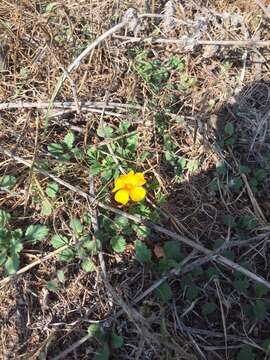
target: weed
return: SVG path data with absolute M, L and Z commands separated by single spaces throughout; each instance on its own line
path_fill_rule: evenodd
M 20 228 L 12 229 L 11 219 L 12 219 L 10 214 L 2 209 L 0 209 L 0 267 L 4 267 L 6 271 L 9 275 L 14 274 L 18 270 L 20 263 L 20 254 L 26 244 L 32 244 L 34 245 L 46 238 L 48 235 L 49 230 L 46 226 L 38 224 L 30 225 L 26 228 L 25 232 Z
M 113 331 L 105 330 L 102 326 L 97 324 L 93 324 L 88 327 L 88 335 L 90 335 L 90 337 L 94 337 L 99 343 L 100 344 L 97 350 L 97 352 L 93 359 L 98 360 L 104 359 L 105 360 L 110 358 L 110 355 L 113 350 L 113 349 L 117 349 L 121 348 L 124 344 L 124 339 Z

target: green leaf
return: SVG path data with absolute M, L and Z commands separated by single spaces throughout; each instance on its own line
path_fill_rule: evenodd
M 57 159 L 61 161 L 66 161 L 70 160 L 71 157 L 68 151 L 67 145 L 64 143 L 52 143 L 48 145 L 48 151 Z
M 244 280 L 238 279 L 240 280 L 235 280 L 233 283 L 234 287 L 241 293 L 243 293 L 247 295 L 247 291 L 250 285 L 249 281 L 246 279 L 242 279 Z
M 92 223 L 92 218 L 90 213 L 85 213 L 85 215 L 83 217 L 83 222 L 84 224 L 89 225 Z
M 76 247 L 76 255 L 81 259 L 83 259 L 87 257 L 88 255 L 88 254 L 85 248 L 80 245 L 82 244 L 78 244 Z
M 229 136 L 232 136 L 233 135 L 235 130 L 234 125 L 232 122 L 228 122 L 225 126 L 224 129 L 225 133 Z
M 99 174 L 101 172 L 102 168 L 100 164 L 98 163 L 96 163 L 96 164 L 89 167 L 89 171 L 90 175 L 94 176 Z
M 209 190 L 213 192 L 217 192 L 219 191 L 219 187 L 223 188 L 222 187 L 222 184 L 219 182 L 217 178 L 215 178 L 210 182 L 209 186 Z
M 260 298 L 261 297 L 269 293 L 270 290 L 266 287 L 263 285 L 259 284 L 255 284 L 255 292 L 256 296 Z
M 98 324 L 92 324 L 88 327 L 87 331 L 88 335 L 92 337 L 98 337 L 97 334 L 98 336 L 101 330 L 100 329 L 100 325 Z
M 168 161 L 171 165 L 175 165 L 176 156 L 175 155 L 173 152 L 167 150 L 165 153 L 165 157 L 166 161 Z
M 236 177 L 232 178 L 229 182 L 229 187 L 235 190 L 240 190 L 243 186 L 244 184 L 241 178 L 239 177 Z
M 146 238 L 150 233 L 150 229 L 143 225 L 133 224 L 132 227 L 133 229 L 136 233 L 138 237 L 142 238 Z
M 131 123 L 130 122 L 126 120 L 122 120 L 119 125 L 119 133 L 121 134 L 125 134 L 127 133 L 129 128 L 131 127 Z
M 95 270 L 95 265 L 91 259 L 86 259 L 82 261 L 81 266 L 84 271 L 88 273 L 96 271 Z
M 92 337 L 94 337 L 101 342 L 103 342 L 105 339 L 105 333 L 102 327 L 98 324 L 92 324 L 88 327 L 87 331 L 88 335 Z
M 81 148 L 75 147 L 71 149 L 71 151 L 74 156 L 78 161 L 79 159 L 79 161 L 84 159 L 84 152 Z
M 41 208 L 41 215 L 46 216 L 50 216 L 52 213 L 52 209 L 53 211 L 51 203 L 46 199 L 44 199 L 41 204 L 42 205 Z
M 226 166 L 227 165 L 223 162 L 218 162 L 216 165 L 216 173 L 221 176 L 225 175 L 227 171 Z
M 6 226 L 10 220 L 11 219 L 11 215 L 7 212 L 1 209 L 0 210 L 0 228 L 2 228 Z
M 63 270 L 59 270 L 58 272 L 57 270 L 57 276 L 58 280 L 62 283 L 65 283 L 65 274 Z
M 126 241 L 124 237 L 120 235 L 116 235 L 118 236 L 114 236 L 111 240 L 111 245 L 114 251 L 117 252 L 121 253 L 125 251 L 126 243 Z
M 180 170 L 181 174 L 185 168 L 187 164 L 187 160 L 185 158 L 181 157 L 177 157 L 177 161 L 178 173 Z
M 254 315 L 253 308 L 251 304 L 243 304 L 242 309 L 243 307 L 243 312 L 245 316 L 253 320 L 254 322 Z
M 59 187 L 58 183 L 54 182 L 50 182 L 50 184 L 49 182 L 46 188 L 46 193 L 49 197 L 53 199 L 55 198 L 58 191 L 59 191 Z
M 83 238 L 78 241 L 82 242 L 82 246 L 87 250 L 91 252 L 91 253 L 95 255 L 96 254 L 102 249 L 102 245 L 100 239 L 91 239 L 89 238 L 91 237 L 87 236 Z
M 160 299 L 165 302 L 167 302 L 172 299 L 173 294 L 170 285 L 169 286 L 168 282 L 163 282 L 159 287 L 154 290 L 155 295 Z
M 255 169 L 254 176 L 259 182 L 260 182 L 264 180 L 267 176 L 267 174 L 266 170 L 262 169 L 257 169 L 256 171 Z
M 217 307 L 216 303 L 210 302 L 208 303 L 206 303 L 202 305 L 202 311 L 203 315 L 207 316 L 211 314 L 216 311 Z
M 78 218 L 75 218 L 71 219 L 71 220 L 69 224 L 70 227 L 73 231 L 75 235 L 75 236 L 79 236 L 83 231 L 83 226 Z
M 64 142 L 67 146 L 69 149 L 72 149 L 75 139 L 74 133 L 70 131 L 65 135 L 64 140 Z
M 68 240 L 65 236 L 61 235 L 54 235 L 51 239 L 51 245 L 56 249 L 60 248 L 66 245 L 68 245 Z M 68 249 L 63 249 L 63 250 L 59 255 L 58 253 L 58 258 L 59 260 L 64 262 L 68 262 L 74 259 L 74 253 L 72 249 L 70 248 L 66 248 Z
M 263 349 L 266 349 L 264 350 L 268 353 L 270 353 L 270 339 L 266 339 L 262 341 L 261 345 Z
M 172 259 L 178 261 L 181 259 L 181 250 L 180 252 L 181 247 L 180 242 L 175 240 L 169 240 L 171 241 L 166 241 L 164 245 L 164 249 L 166 256 L 168 259 Z
M 187 299 L 190 299 L 188 300 L 193 301 L 196 297 L 197 299 L 199 292 L 199 288 L 195 285 L 193 284 L 187 287 L 186 295 Z
M 22 238 L 23 233 L 21 229 L 14 229 L 16 230 L 12 231 L 12 239 L 17 242 L 18 241 Z
M 47 286 L 48 290 L 52 292 L 57 293 L 59 290 L 59 286 L 57 280 L 50 280 L 52 281 L 48 281 Z
M 140 240 L 136 240 L 135 243 L 136 259 L 141 262 L 144 263 L 150 263 L 151 261 L 151 250 L 147 247 L 148 246 L 141 241 Z
M 102 126 L 104 127 L 99 127 L 97 130 L 98 137 L 99 136 L 103 138 L 111 138 L 113 134 L 113 128 L 112 128 L 109 126 Z
M 57 6 L 57 2 L 50 2 L 47 6 L 46 4 L 45 12 L 48 12 L 46 13 L 53 11 Z
M 229 145 L 233 146 L 234 145 L 236 141 L 236 137 L 234 136 L 229 137 L 228 139 L 226 139 L 224 143 L 229 146 Z
M 187 168 L 190 174 L 191 174 L 197 171 L 199 168 L 200 163 L 199 160 L 189 160 L 187 164 Z
M 4 266 L 8 274 L 10 275 L 15 274 L 19 267 L 19 256 L 16 254 L 11 255 L 13 256 L 8 256 Z
M 194 282 L 192 273 L 187 273 L 187 274 L 183 276 L 181 283 L 181 288 L 184 289 L 188 286 L 192 285 L 193 283 Z
M 98 350 L 96 355 L 94 356 L 93 360 L 109 360 L 110 358 L 110 350 L 108 344 L 105 342 Z
M 158 271 L 162 273 L 170 270 L 177 266 L 177 262 L 176 261 L 171 259 L 166 259 L 164 258 L 160 260 L 157 267 Z
M 247 230 L 253 230 L 257 225 L 257 221 L 255 217 L 253 216 L 247 215 L 243 215 L 245 216 L 241 216 L 238 220 L 237 225 L 240 229 Z
M 211 280 L 218 277 L 219 273 L 219 271 L 214 267 L 210 267 L 206 270 L 207 276 L 207 277 L 210 281 Z
M 110 169 L 107 168 L 101 172 L 101 178 L 107 181 L 112 177 L 112 173 L 113 173 L 112 169 L 108 168 Z
M 32 225 L 28 226 L 27 231 L 26 229 L 25 235 L 28 241 L 32 242 L 34 244 L 39 241 L 43 240 L 48 235 L 49 231 L 48 227 L 44 225 L 36 224 L 37 225 Z
M 65 249 L 57 256 L 59 261 L 65 262 L 69 262 L 73 260 L 75 256 L 75 255 L 72 249 L 68 248 L 66 249 Z
M 66 245 L 68 245 L 68 240 L 65 236 L 61 235 L 53 235 L 51 239 L 51 244 L 53 247 L 53 248 L 57 249 Z
M 251 173 L 251 170 L 248 166 L 244 165 L 240 165 L 239 168 L 240 173 L 243 174 L 247 175 Z
M 225 215 L 223 220 L 224 222 L 224 224 L 233 229 L 236 227 L 236 222 L 233 216 L 229 215 Z
M 185 63 L 183 59 L 176 56 L 174 56 L 170 59 L 169 64 L 169 65 L 172 69 L 180 71 L 183 71 L 185 67 Z
M 253 311 L 254 315 L 257 320 L 262 321 L 267 317 L 267 311 L 265 303 L 261 300 L 257 300 L 255 304 L 253 306 Z
M 22 230 L 20 229 L 16 229 L 16 230 L 11 232 L 12 239 L 11 240 L 9 244 L 10 249 L 10 253 L 12 254 L 16 254 L 22 251 L 23 247 L 23 245 L 21 241 L 22 234 Z
M 0 266 L 3 266 L 4 262 L 5 263 L 7 255 L 7 250 L 5 249 L 1 249 L 0 254 Z
M 113 222 L 120 228 L 124 235 L 126 235 L 130 236 L 132 233 L 132 228 L 130 224 L 129 219 L 123 216 L 119 216 L 121 215 L 115 217 Z
M 119 227 L 124 228 L 129 226 L 129 219 L 127 217 L 119 215 L 117 215 L 114 219 L 114 223 L 118 225 Z
M 118 335 L 113 332 L 111 335 L 111 342 L 112 348 L 117 349 L 121 348 L 123 346 L 124 342 L 123 337 Z
M 13 176 L 9 175 L 5 175 L 1 177 L 0 178 L 0 189 L 7 190 L 8 190 L 15 186 L 16 182 L 16 178 Z
M 257 192 L 258 191 L 257 186 L 258 186 L 258 182 L 256 178 L 252 178 L 250 179 L 249 180 L 249 184 L 251 188 L 254 192 Z
M 238 353 L 237 356 L 237 360 L 255 360 L 256 358 L 255 354 L 253 353 L 253 349 L 249 346 L 248 345 L 244 345 Z

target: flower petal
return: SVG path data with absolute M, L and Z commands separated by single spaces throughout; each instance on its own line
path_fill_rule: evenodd
M 126 190 L 122 189 L 118 191 L 117 191 L 114 197 L 116 202 L 120 203 L 124 205 L 126 205 L 129 200 L 129 192 Z
M 123 188 L 124 184 L 123 179 L 121 177 L 121 176 L 114 181 L 114 185 L 115 185 L 112 191 L 113 192 L 115 192 L 122 188 Z
M 127 176 L 133 176 L 134 175 L 134 171 L 132 170 L 128 172 Z
M 130 190 L 129 194 L 131 199 L 135 202 L 138 202 L 144 199 L 146 195 L 146 190 L 141 186 L 137 186 Z
M 146 182 L 145 177 L 144 179 L 144 174 L 140 172 L 137 173 L 136 172 L 134 176 L 136 180 L 137 185 L 136 183 L 137 186 L 141 186 L 145 184 Z

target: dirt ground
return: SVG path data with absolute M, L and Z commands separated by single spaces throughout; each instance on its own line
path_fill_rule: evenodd
M 1 262 L 1 216 L 0 225 L 0 359 L 128 359 L 153 360 L 158 359 L 257 360 L 270 358 L 270 270 L 269 266 L 270 206 L 270 71 L 270 1 L 242 0 L 120 1 L 72 0 L 51 2 L 43 0 L 0 0 L 0 178 L 9 175 L 17 180 L 11 189 L 0 186 L 0 209 L 12 214 L 8 230 L 21 229 L 24 235 L 19 264 L 20 273 L 10 276 Z M 131 169 L 144 172 L 147 182 L 147 198 L 142 206 L 121 206 L 112 199 L 113 176 Z M 91 238 L 102 239 L 102 248 L 92 255 L 94 271 L 83 268 L 76 232 L 69 221 L 78 218 Z M 69 261 L 61 259 L 51 239 L 56 234 L 63 234 L 75 255 Z M 115 250 L 112 244 L 112 224 L 117 224 L 119 214 L 128 221 L 116 234 L 126 237 L 125 251 Z M 30 243 L 26 230 L 32 224 L 45 225 L 49 232 L 42 241 Z M 68 156 L 53 152 L 51 144 L 62 144 L 65 134 L 74 134 Z M 92 42 L 126 19 L 128 9 L 128 21 L 102 40 L 73 66 L 74 62 Z M 56 197 L 47 192 L 48 185 L 53 180 L 60 186 Z M 141 244 L 152 261 L 139 258 L 137 244 Z M 88 195 L 93 189 L 99 203 L 91 204 Z M 148 221 L 136 227 L 139 215 Z M 121 130 L 126 120 L 130 124 L 125 133 Z M 104 135 L 105 127 L 114 134 Z M 166 285 L 158 287 L 160 279 Z

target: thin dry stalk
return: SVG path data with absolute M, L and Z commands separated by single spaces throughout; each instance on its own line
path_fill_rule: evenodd
M 206 40 L 184 39 L 176 39 L 170 38 L 172 39 L 159 38 L 149 37 L 145 38 L 139 37 L 132 37 L 128 36 L 114 35 L 114 38 L 121 39 L 119 40 L 124 40 L 131 43 L 139 42 L 153 44 L 174 44 L 182 48 L 186 48 L 192 46 L 213 46 L 236 47 L 241 47 L 248 48 L 259 47 L 257 48 L 264 47 L 270 47 L 270 40 L 254 40 L 250 39 L 244 40 Z

